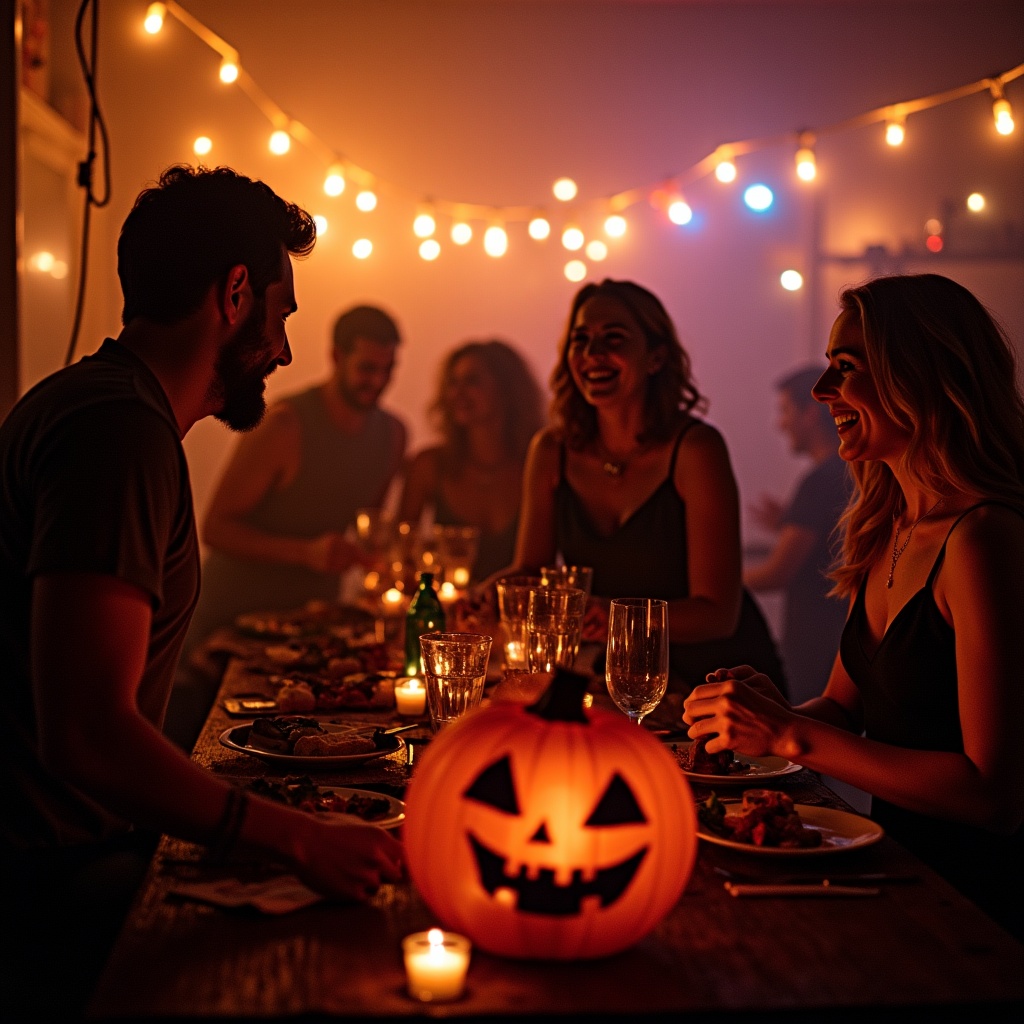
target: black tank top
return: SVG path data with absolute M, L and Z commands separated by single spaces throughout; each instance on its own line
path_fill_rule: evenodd
M 967 514 L 991 502 L 984 502 L 967 509 L 953 523 L 937 555 L 924 586 L 914 594 L 893 619 L 871 657 L 864 646 L 870 636 L 865 609 L 865 581 L 861 585 L 842 636 L 840 649 L 843 666 L 860 691 L 866 737 L 903 748 L 963 753 L 964 749 L 959 715 L 955 633 L 938 610 L 932 587 L 945 555 L 948 538 Z M 1021 830 L 1009 837 L 911 812 L 875 797 L 872 802 L 872 815 L 890 834 L 1019 935 L 1021 925 L 1021 882 L 1024 848 Z
M 562 445 L 560 476 L 555 492 L 556 537 L 558 549 L 566 563 L 593 567 L 592 594 L 608 598 L 636 596 L 668 600 L 689 597 L 686 507 L 675 485 L 675 469 L 679 448 L 688 430 L 698 421 L 690 419 L 681 429 L 674 443 L 667 476 L 646 501 L 609 535 L 598 532 L 582 500 L 567 481 L 565 473 L 566 449 Z M 739 624 L 733 636 L 714 641 L 670 645 L 670 692 L 686 692 L 704 681 L 708 671 L 747 663 L 768 674 L 784 693 L 785 681 L 781 661 L 767 625 L 753 598 L 744 589 Z

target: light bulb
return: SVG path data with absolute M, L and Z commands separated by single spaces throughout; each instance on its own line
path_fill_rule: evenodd
M 198 156 L 204 156 L 210 153 L 212 149 L 212 140 L 206 136 L 198 136 L 193 143 L 193 151 Z
M 803 285 L 803 277 L 798 271 L 791 269 L 786 269 L 780 276 L 780 282 L 782 287 L 788 291 L 798 291 Z
M 943 228 L 942 222 L 936 218 L 929 218 L 925 224 L 925 230 L 928 235 L 941 235 Z
M 233 83 L 238 79 L 239 73 L 239 69 L 236 62 L 225 57 L 221 63 L 219 71 L 219 77 L 222 83 L 229 84 Z
M 597 262 L 604 260 L 608 254 L 608 245 L 598 238 L 587 243 L 585 250 L 587 257 L 591 260 Z
M 567 279 L 572 282 L 577 283 L 583 280 L 587 274 L 586 264 L 581 260 L 576 259 L 566 262 L 564 269 L 564 274 Z
M 55 257 L 51 252 L 43 250 L 32 255 L 28 261 L 31 268 L 44 273 L 50 273 L 55 263 Z
M 363 212 L 371 212 L 376 208 L 378 200 L 376 194 L 367 188 L 358 193 L 355 199 L 355 204 L 358 209 Z
M 436 221 L 432 214 L 424 212 L 416 216 L 413 225 L 413 231 L 416 236 L 420 238 L 428 238 L 434 234 L 436 230 Z
M 352 250 L 353 255 L 358 259 L 363 260 L 367 259 L 371 254 L 373 250 L 372 242 L 366 238 L 362 238 L 357 240 L 353 243 Z
M 277 130 L 272 133 L 269 142 L 269 150 L 276 155 L 284 155 L 289 151 L 291 143 L 290 137 L 287 131 L 281 130 Z
M 894 147 L 900 146 L 904 142 L 905 136 L 905 127 L 903 122 L 898 120 L 891 120 L 886 124 L 885 135 L 885 140 L 888 145 Z
M 324 181 L 323 188 L 324 192 L 329 196 L 335 197 L 342 194 L 345 190 L 346 184 L 342 169 L 339 165 L 334 165 L 329 169 Z
M 723 183 L 729 183 L 735 180 L 738 172 L 735 163 L 730 159 L 723 159 L 715 166 L 715 175 L 718 180 Z
M 548 220 L 542 216 L 536 216 L 529 221 L 528 228 L 528 233 L 531 238 L 539 241 L 547 239 L 550 235 L 551 231 L 551 226 Z
M 564 202 L 570 201 L 577 196 L 578 188 L 576 183 L 570 178 L 564 177 L 557 180 L 554 184 L 552 190 L 556 198 Z
M 441 249 L 440 243 L 435 238 L 427 238 L 419 245 L 419 255 L 426 261 L 431 261 L 436 260 L 440 253 Z
M 1003 135 L 1010 135 L 1014 130 L 1015 124 L 1010 103 L 1005 97 L 1000 97 L 993 102 L 993 115 L 997 132 Z
M 769 209 L 774 201 L 774 197 L 770 188 L 764 184 L 758 183 L 747 188 L 744 193 L 744 201 L 749 208 L 756 212 L 763 212 Z
M 465 245 L 473 238 L 473 231 L 471 225 L 465 221 L 458 221 L 452 224 L 450 235 L 454 244 L 459 245 Z
M 314 214 L 313 218 L 316 228 L 318 239 L 327 233 L 329 224 L 326 217 L 320 214 Z
M 607 217 L 604 223 L 604 231 L 609 237 L 616 238 L 620 238 L 624 236 L 627 230 L 627 223 L 624 217 L 618 214 L 614 214 Z
M 508 237 L 504 228 L 498 225 L 493 225 L 485 231 L 483 242 L 485 252 L 489 255 L 495 258 L 501 257 L 507 252 L 508 244 Z
M 969 195 L 966 200 L 967 208 L 972 212 L 979 212 L 984 209 L 986 202 L 984 195 L 980 193 L 974 192 Z
M 569 225 L 563 232 L 561 238 L 563 247 L 571 251 L 579 250 L 583 246 L 585 239 L 584 234 L 580 228 L 574 225 Z
M 816 160 L 814 150 L 808 147 L 803 147 L 798 149 L 795 157 L 796 171 L 797 176 L 802 180 L 808 182 L 814 180 L 816 176 Z
M 146 32 L 154 35 L 160 32 L 162 28 L 166 14 L 166 5 L 163 3 L 152 3 L 148 6 L 144 22 L 144 27 Z
M 692 220 L 693 214 L 692 209 L 686 201 L 681 198 L 677 198 L 670 202 L 667 209 L 667 213 L 670 220 L 677 225 L 686 225 Z

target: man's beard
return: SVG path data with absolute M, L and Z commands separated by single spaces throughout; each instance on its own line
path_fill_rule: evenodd
M 221 409 L 214 416 L 234 431 L 248 431 L 259 425 L 266 411 L 265 380 L 274 367 L 263 362 L 253 365 L 253 357 L 267 352 L 268 346 L 264 332 L 265 316 L 265 302 L 261 299 L 255 303 L 251 314 L 235 336 L 222 349 L 216 362 L 214 387 L 221 402 Z
M 346 381 L 340 380 L 337 386 L 338 393 L 344 402 L 352 409 L 357 412 L 367 412 L 376 407 L 382 393 L 382 389 L 376 389 L 368 388 L 356 389 L 349 387 Z

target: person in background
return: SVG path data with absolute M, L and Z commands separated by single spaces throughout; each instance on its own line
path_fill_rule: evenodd
M 583 638 L 604 643 L 611 598 L 633 596 L 667 599 L 669 609 L 671 692 L 684 693 L 732 655 L 781 675 L 780 660 L 762 614 L 741 584 L 739 496 L 725 443 L 719 432 L 694 414 L 706 405 L 693 380 L 689 358 L 662 303 L 649 291 L 627 280 L 586 284 L 575 296 L 552 379 L 554 426 L 542 430 L 532 441 L 525 472 L 524 501 L 515 554 L 515 572 L 533 572 L 561 556 L 567 564 L 593 567 L 592 596 Z
M 512 562 L 519 516 L 523 467 L 530 441 L 543 422 L 541 391 L 526 362 L 512 347 L 500 340 L 471 341 L 450 352 L 441 368 L 437 392 L 430 409 L 444 441 L 421 451 L 411 461 L 399 505 L 399 520 L 419 522 L 425 508 L 432 508 L 434 524 L 472 526 L 480 528 L 480 542 L 470 581 L 477 582 Z
M 747 755 L 778 755 L 873 794 L 871 814 L 887 832 L 1021 937 L 1024 791 L 1019 749 L 1024 727 L 1024 688 L 1020 683 L 1020 639 L 1024 634 L 1024 401 L 1018 389 L 1013 348 L 986 308 L 964 287 L 938 274 L 881 277 L 843 292 L 827 348 L 828 367 L 814 387 L 814 398 L 828 406 L 837 429 L 840 455 L 851 467 L 856 493 L 843 519 L 843 560 L 831 577 L 851 608 L 824 695 L 792 708 L 767 677 L 748 665 L 721 668 L 688 697 L 684 716 L 691 738 L 709 737 L 708 752 L 729 748 Z
M 401 872 L 401 847 L 380 829 L 324 825 L 300 811 L 253 796 L 192 762 L 160 732 L 176 660 L 199 592 L 200 568 L 189 478 L 182 438 L 196 421 L 212 414 L 236 430 L 252 429 L 263 416 L 265 377 L 291 360 L 285 320 L 297 309 L 290 256 L 306 256 L 316 241 L 311 215 L 233 170 L 174 166 L 139 195 L 120 232 L 117 266 L 124 296 L 123 330 L 95 353 L 45 379 L 22 398 L 0 427 L 0 659 L 4 667 L 0 712 L 0 775 L 5 801 L 0 827 L 0 882 L 8 944 L 1 962 L 0 1002 L 7 1018 L 24 1012 L 62 1020 L 80 1013 L 160 832 L 203 843 L 222 856 L 239 843 L 289 867 L 311 887 L 334 898 L 364 898 Z
M 762 527 L 778 535 L 766 559 L 744 570 L 743 583 L 754 592 L 781 590 L 785 596 L 781 650 L 791 699 L 799 703 L 820 693 L 830 669 L 846 616 L 846 602 L 829 594 L 832 585 L 827 575 L 836 560 L 831 541 L 838 521 L 850 497 L 851 483 L 846 464 L 838 455 L 834 423 L 827 408 L 813 400 L 811 389 L 823 372 L 820 366 L 806 366 L 787 375 L 775 384 L 779 395 L 779 427 L 788 438 L 794 455 L 808 455 L 814 466 L 799 482 L 792 498 L 785 507 L 767 496 L 750 511 Z

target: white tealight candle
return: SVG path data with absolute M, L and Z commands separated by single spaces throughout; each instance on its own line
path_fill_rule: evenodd
M 401 715 L 415 717 L 423 716 L 425 712 L 425 689 L 422 683 L 416 678 L 408 678 L 397 681 L 394 689 L 397 712 Z
M 409 996 L 424 1002 L 450 1001 L 462 996 L 470 957 L 471 943 L 464 937 L 433 928 L 428 931 L 413 934 L 403 939 L 403 950 Z

